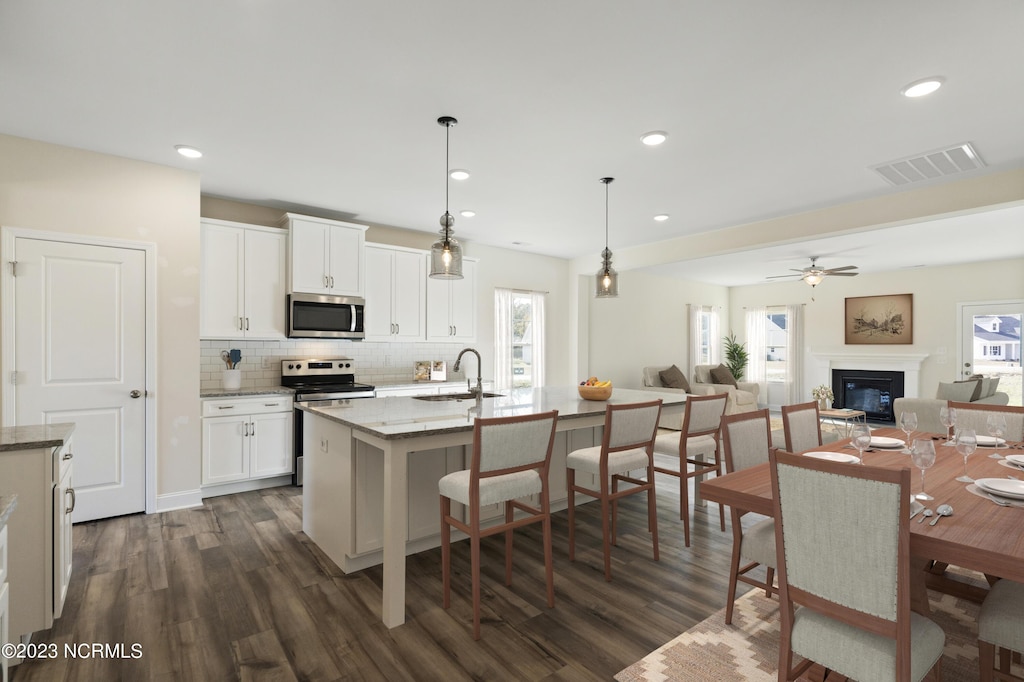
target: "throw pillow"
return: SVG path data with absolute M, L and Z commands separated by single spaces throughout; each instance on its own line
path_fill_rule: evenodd
M 991 390 L 992 378 L 983 378 L 980 383 L 980 389 L 977 393 L 977 397 L 974 399 L 976 400 L 989 397 L 991 394 Z
M 716 384 L 720 384 L 729 385 L 738 389 L 738 385 L 736 380 L 729 369 L 724 365 L 719 365 L 719 366 L 711 369 L 710 372 L 712 378 Z
M 936 394 L 936 398 L 942 400 L 950 400 L 958 402 L 969 402 L 978 382 L 974 381 L 962 382 L 948 383 L 940 382 Z
M 669 368 L 658 373 L 664 386 L 677 389 L 681 389 L 689 393 L 691 389 L 689 384 L 684 374 L 675 364 Z
M 997 392 L 997 388 L 1000 380 L 1000 377 L 997 376 L 992 378 L 990 388 L 989 394 L 983 397 L 991 397 Z
M 974 389 L 969 400 L 971 402 L 975 401 L 982 397 L 983 385 L 983 379 L 979 374 L 966 380 L 960 380 L 953 383 L 961 383 L 965 384 L 974 383 Z

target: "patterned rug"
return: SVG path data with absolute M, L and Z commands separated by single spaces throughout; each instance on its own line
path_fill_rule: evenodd
M 618 682 L 651 682 L 674 681 L 699 682 L 775 682 L 778 672 L 779 611 L 777 598 L 767 599 L 761 591 L 754 589 L 736 600 L 732 625 L 725 625 L 723 609 L 616 675 Z M 946 635 L 945 653 L 941 665 L 942 679 L 947 682 L 966 682 L 979 680 L 976 639 L 977 635 L 976 620 L 979 604 L 930 591 L 929 596 L 933 620 L 942 627 Z M 1020 676 L 1021 670 L 1015 665 L 1015 672 Z

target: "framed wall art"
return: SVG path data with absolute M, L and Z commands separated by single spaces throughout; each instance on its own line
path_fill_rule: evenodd
M 913 343 L 913 294 L 908 294 L 855 297 L 845 299 L 845 343 L 851 345 L 873 344 L 894 345 Z

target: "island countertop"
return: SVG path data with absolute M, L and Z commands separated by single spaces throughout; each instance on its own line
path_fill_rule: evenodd
M 60 446 L 67 442 L 75 428 L 75 423 L 56 423 L 50 424 L 2 427 L 0 431 L 0 452 L 11 451 L 28 450 Z
M 500 397 L 459 400 L 422 400 L 412 397 L 389 397 L 309 403 L 296 403 L 297 408 L 387 440 L 471 431 L 475 417 L 517 416 L 559 410 L 559 421 L 576 418 L 591 417 L 604 413 L 607 404 L 625 404 L 662 399 L 664 405 L 683 405 L 686 398 L 685 394 L 615 388 L 608 401 L 591 401 L 580 398 L 576 386 L 506 390 Z

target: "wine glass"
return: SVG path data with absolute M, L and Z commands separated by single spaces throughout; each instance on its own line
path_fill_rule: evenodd
M 858 452 L 861 463 L 863 463 L 863 459 L 864 451 L 870 446 L 871 438 L 871 431 L 867 424 L 858 424 L 854 425 L 851 434 L 851 441 Z
M 987 415 L 986 422 L 987 428 L 990 435 L 997 440 L 993 446 L 996 450 L 1000 447 L 998 441 L 1006 432 L 1007 427 L 1005 415 L 998 412 L 992 412 Z M 994 451 L 989 457 L 995 459 L 1002 459 L 1001 455 Z
M 976 432 L 972 429 L 960 429 L 956 436 L 956 450 L 963 456 L 964 462 L 964 475 L 956 478 L 956 481 L 968 483 L 975 481 L 967 473 L 967 458 L 976 451 L 977 445 Z
M 945 406 L 941 406 L 939 415 L 940 422 L 947 430 L 947 436 L 946 443 L 947 445 L 953 442 L 953 440 L 950 436 L 950 429 L 954 428 L 956 424 L 956 408 Z
M 934 442 L 930 439 L 918 439 L 914 441 L 913 449 L 911 451 L 913 464 L 921 470 L 921 492 L 916 495 L 916 499 L 924 501 L 933 500 L 934 496 L 928 495 L 925 491 L 925 470 L 934 465 L 936 456 Z
M 911 448 L 910 435 L 917 427 L 918 422 L 916 413 L 911 411 L 905 411 L 901 413 L 900 424 L 901 430 L 906 433 L 906 439 L 904 452 L 910 452 Z

